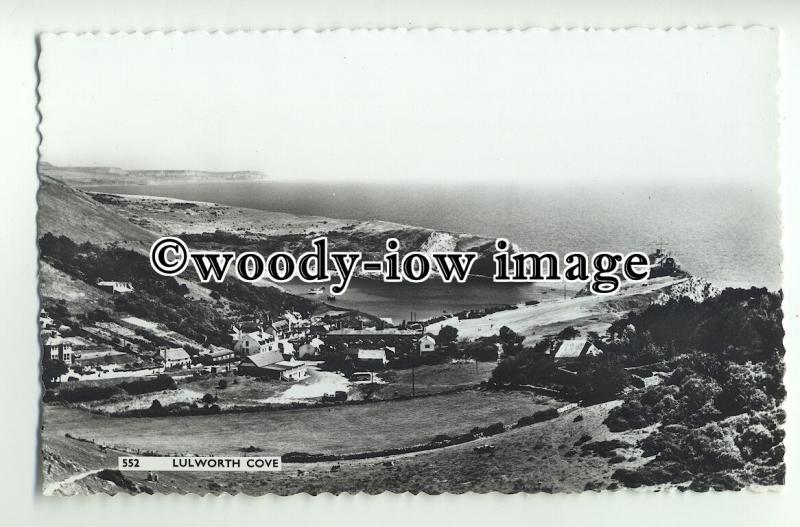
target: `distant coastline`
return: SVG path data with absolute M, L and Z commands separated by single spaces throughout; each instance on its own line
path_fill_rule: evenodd
M 111 185 L 157 185 L 173 183 L 211 183 L 268 181 L 269 177 L 264 173 L 256 171 L 223 171 L 219 172 L 196 170 L 129 170 L 116 167 L 94 166 L 76 166 L 58 167 L 43 161 L 39 165 L 39 173 L 59 180 L 72 186 L 81 187 L 87 187 Z

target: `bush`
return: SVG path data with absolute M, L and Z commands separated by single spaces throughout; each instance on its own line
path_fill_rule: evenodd
M 548 409 L 534 412 L 534 414 L 520 418 L 514 426 L 515 428 L 527 426 L 537 423 L 553 419 L 559 416 L 556 408 Z
M 463 353 L 465 357 L 471 358 L 477 361 L 488 362 L 496 361 L 498 358 L 498 349 L 494 338 L 482 338 L 468 343 L 464 346 Z
M 604 355 L 587 361 L 585 365 L 578 373 L 578 397 L 586 404 L 594 404 L 614 400 L 623 389 L 630 384 L 630 374 L 626 372 L 618 361 L 610 359 Z
M 161 374 L 152 379 L 138 379 L 133 381 L 120 383 L 117 387 L 132 395 L 137 395 L 159 391 L 172 390 L 177 389 L 177 384 L 173 378 L 167 375 Z
M 602 457 L 609 458 L 617 455 L 616 450 L 618 449 L 630 447 L 632 445 L 616 439 L 611 440 L 597 441 L 596 442 L 584 443 L 581 448 L 583 452 L 583 455 L 594 454 Z
M 484 427 L 476 427 L 471 430 L 470 434 L 476 437 L 486 437 L 499 434 L 505 431 L 505 428 L 502 422 L 498 422 L 491 425 Z
M 458 329 L 452 326 L 446 325 L 441 327 L 441 328 L 436 339 L 438 344 L 441 346 L 446 346 L 456 341 L 458 336 Z
M 117 387 L 113 386 L 102 386 L 80 383 L 75 383 L 66 388 L 61 389 L 56 392 L 51 394 L 52 401 L 57 401 L 73 403 L 86 402 L 109 399 L 116 396 L 122 395 L 125 393 Z
M 552 357 L 533 348 L 524 348 L 513 355 L 505 355 L 492 373 L 490 382 L 497 385 L 508 385 L 547 384 L 553 382 L 555 370 Z
M 572 326 L 567 326 L 557 334 L 557 338 L 561 340 L 571 340 L 577 338 L 580 334 L 580 332 Z

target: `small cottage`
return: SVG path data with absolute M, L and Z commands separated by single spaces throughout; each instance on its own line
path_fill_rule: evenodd
M 134 287 L 130 282 L 108 281 L 102 280 L 98 280 L 96 284 L 97 287 L 112 293 L 113 294 L 124 293 L 128 293 L 134 291 Z
M 159 353 L 160 356 L 163 360 L 165 368 L 169 369 L 172 368 L 185 368 L 191 365 L 191 356 L 182 348 L 162 348 Z
M 233 344 L 233 349 L 235 353 L 241 356 L 253 355 L 259 353 L 276 350 L 277 348 L 277 342 L 273 335 L 259 329 L 252 331 L 245 331 L 244 328 L 234 328 L 231 336 Z
M 586 358 L 601 355 L 602 351 L 597 348 L 588 339 L 576 339 L 572 340 L 564 340 L 557 348 L 554 355 L 554 361 L 557 363 L 567 363 L 578 362 Z
M 307 377 L 307 369 L 304 363 L 292 360 L 284 360 L 283 355 L 277 350 L 261 353 L 249 356 L 242 360 L 239 366 L 239 371 L 244 374 L 259 377 L 267 377 L 279 380 L 293 381 L 300 380 Z
M 420 355 L 421 355 L 435 351 L 436 340 L 431 335 L 426 333 L 419 340 L 417 344 L 417 348 Z
M 389 363 L 385 349 L 358 349 L 356 357 L 358 365 L 368 370 L 375 369 L 382 369 Z

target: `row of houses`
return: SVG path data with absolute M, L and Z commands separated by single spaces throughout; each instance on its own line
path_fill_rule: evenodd
M 359 329 L 345 328 L 331 331 L 326 334 L 326 340 L 332 345 L 337 343 L 348 344 L 359 344 L 365 342 L 381 342 L 386 346 L 395 347 L 402 342 L 410 342 L 414 350 L 421 356 L 436 351 L 436 340 L 432 335 L 421 330 L 409 329 L 387 328 L 382 329 L 372 328 Z
M 261 352 L 241 358 L 236 356 L 235 351 L 222 348 L 218 348 L 206 354 L 197 355 L 194 359 L 183 348 L 165 348 L 158 351 L 166 369 L 184 369 L 190 367 L 193 362 L 214 366 L 227 366 L 231 368 L 236 367 L 239 373 L 259 377 L 266 377 L 279 380 L 292 381 L 301 380 L 307 376 L 307 368 L 304 362 L 296 360 L 294 356 L 287 356 L 276 350 Z

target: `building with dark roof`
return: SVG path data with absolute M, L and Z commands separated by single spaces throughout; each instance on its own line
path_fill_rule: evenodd
M 240 362 L 239 371 L 244 374 L 260 377 L 268 377 L 281 380 L 293 381 L 302 379 L 307 376 L 307 368 L 304 363 L 292 360 L 286 361 L 280 351 L 274 350 L 251 355 L 246 357 Z

